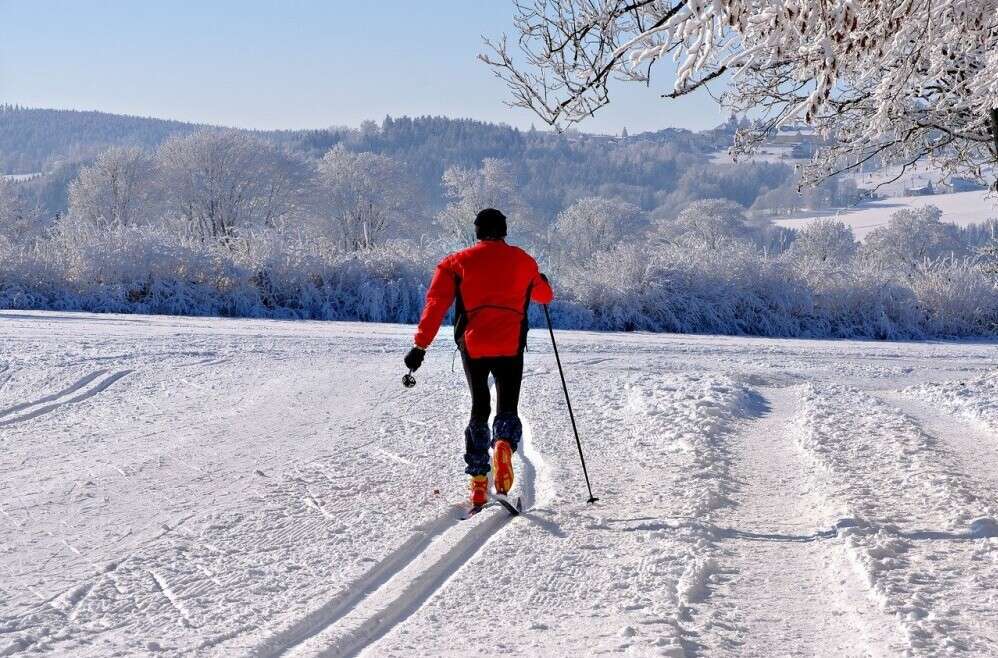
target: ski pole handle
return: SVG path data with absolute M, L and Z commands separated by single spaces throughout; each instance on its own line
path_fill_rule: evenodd
M 404 375 L 402 379 L 402 383 L 405 388 L 412 388 L 416 386 L 416 380 L 412 373 L 413 371 L 410 369 L 408 373 Z

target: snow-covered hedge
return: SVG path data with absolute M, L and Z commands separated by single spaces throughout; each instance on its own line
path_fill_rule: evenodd
M 554 306 L 554 315 L 562 326 L 602 330 L 635 330 L 796 337 L 860 337 L 892 340 L 935 337 L 986 336 L 998 334 L 998 290 L 991 279 L 971 262 L 946 260 L 928 264 L 917 273 L 900 278 L 894 271 L 853 261 L 820 268 L 803 267 L 788 257 L 766 259 L 744 244 L 732 243 L 716 249 L 694 249 L 684 246 L 649 248 L 631 245 L 604 255 L 558 279 L 561 298 Z
M 995 335 L 998 331 L 998 289 L 987 273 L 968 260 L 943 259 L 904 271 L 857 257 L 825 260 L 806 258 L 793 250 L 768 258 L 747 241 L 728 239 L 718 242 L 626 243 L 550 273 L 558 295 L 551 314 L 561 328 L 814 337 L 863 337 L 885 339 Z M 96 229 L 67 221 L 45 238 L 21 246 L 0 239 L 0 308 L 43 309 L 415 323 L 418 318 L 429 279 L 438 255 L 409 243 L 395 243 L 368 250 L 346 252 L 324 238 L 293 231 L 262 230 L 216 244 L 188 238 L 167 224 Z M 535 308 L 531 322 L 541 324 L 544 316 Z
M 47 239 L 20 249 L 0 241 L 0 308 L 23 308 L 192 315 L 376 321 L 381 322 L 415 322 L 418 318 L 430 270 L 424 257 L 396 245 L 370 251 L 342 252 L 321 238 L 308 238 L 267 230 L 221 243 L 207 243 L 187 238 L 165 226 L 121 227 L 99 233 L 85 228 L 62 226 Z

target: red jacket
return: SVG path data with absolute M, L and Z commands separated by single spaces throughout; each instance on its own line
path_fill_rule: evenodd
M 548 305 L 553 299 L 552 289 L 540 274 L 536 261 L 522 249 L 509 245 L 504 240 L 481 240 L 473 246 L 447 256 L 438 264 L 427 295 L 425 305 L 415 338 L 415 345 L 426 350 L 433 340 L 450 306 L 456 299 L 455 340 L 473 358 L 497 356 L 514 356 L 522 353 L 526 340 L 527 323 L 526 312 L 530 301 Z

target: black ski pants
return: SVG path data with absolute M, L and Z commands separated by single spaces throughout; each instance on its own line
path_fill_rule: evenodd
M 494 438 L 507 440 L 515 452 L 522 435 L 522 427 L 518 414 L 518 406 L 523 370 L 523 356 L 471 358 L 462 350 L 462 360 L 472 399 L 471 417 L 465 433 L 465 450 L 466 473 L 473 475 L 485 475 L 490 469 L 488 450 Z M 495 381 L 497 404 L 496 414 L 491 434 L 488 425 L 491 408 L 490 390 L 488 380 L 490 373 Z

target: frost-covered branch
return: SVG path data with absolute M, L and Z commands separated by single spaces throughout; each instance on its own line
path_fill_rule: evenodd
M 720 101 L 733 110 L 760 113 L 759 120 L 735 141 L 734 154 L 747 153 L 783 124 L 803 122 L 815 128 L 826 143 L 802 172 L 804 184 L 813 184 L 837 171 L 855 167 L 873 154 L 886 163 L 927 158 L 946 172 L 983 179 L 981 167 L 998 159 L 998 123 L 990 119 L 998 104 L 998 0 L 653 0 L 641 3 L 616 0 L 535 0 L 517 2 L 515 19 L 518 49 L 511 48 L 508 37 L 486 43 L 490 52 L 481 56 L 510 87 L 513 105 L 530 109 L 550 125 L 561 126 L 580 122 L 610 102 L 609 82 L 614 79 L 650 83 L 650 71 L 667 54 L 676 62 L 674 87 L 661 96 L 676 99 L 719 79 L 728 82 Z

